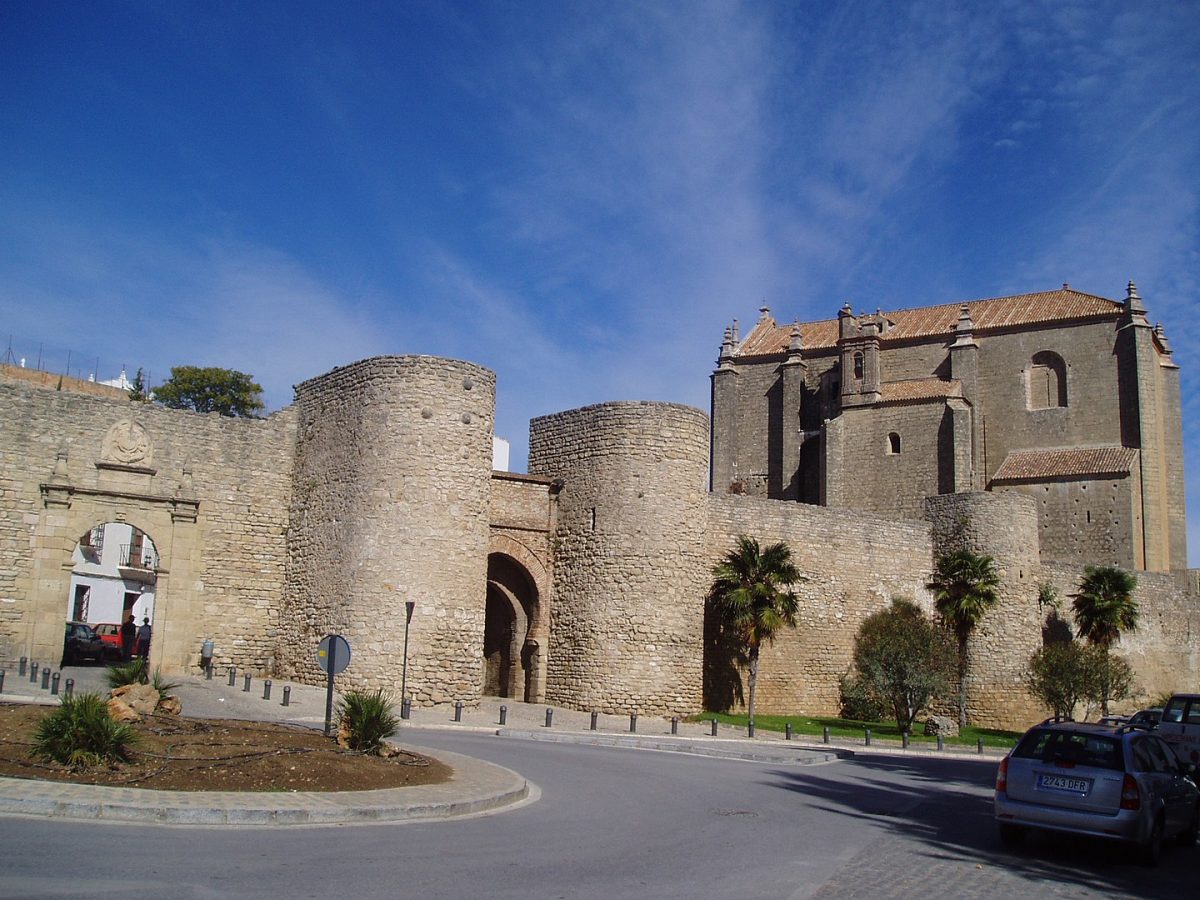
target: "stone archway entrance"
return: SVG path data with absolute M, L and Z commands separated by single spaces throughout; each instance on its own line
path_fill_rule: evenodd
M 539 597 L 534 580 L 523 566 L 511 557 L 502 553 L 493 553 L 489 555 L 484 642 L 484 694 L 532 702 L 541 699 L 544 662 L 542 649 L 537 633 Z
M 72 555 L 72 564 L 65 616 L 66 620 L 86 622 L 96 627 L 104 641 L 112 645 L 114 657 L 119 650 L 126 658 L 133 648 L 121 645 L 120 626 L 130 616 L 138 627 L 155 619 L 155 600 L 160 560 L 156 545 L 147 533 L 127 522 L 105 521 L 92 526 L 79 537 Z

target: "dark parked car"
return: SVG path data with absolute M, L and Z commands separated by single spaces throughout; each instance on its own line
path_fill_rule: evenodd
M 109 646 L 103 641 L 92 626 L 86 623 L 68 621 L 66 625 L 62 665 L 74 665 L 86 659 L 92 659 L 103 662 L 111 653 Z
M 1064 832 L 1126 842 L 1137 846 L 1145 863 L 1157 864 L 1164 838 L 1175 837 L 1185 846 L 1195 846 L 1200 825 L 1200 789 L 1191 781 L 1165 742 L 1153 733 L 1137 726 L 1115 726 L 1049 720 L 1029 730 L 1000 764 L 995 785 L 994 811 L 1002 842 L 1011 846 L 1019 843 L 1029 829 Z
M 1129 718 L 1128 724 L 1148 728 L 1153 728 L 1160 722 L 1164 708 L 1158 707 L 1144 709 L 1139 711 Z

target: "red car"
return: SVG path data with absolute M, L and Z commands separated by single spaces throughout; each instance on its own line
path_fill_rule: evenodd
M 122 652 L 120 630 L 120 625 L 111 623 L 100 623 L 92 626 L 100 638 L 108 648 L 111 648 L 111 654 L 113 658 L 120 658 Z

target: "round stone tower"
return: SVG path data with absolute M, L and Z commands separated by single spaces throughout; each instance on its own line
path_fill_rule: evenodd
M 966 492 L 926 497 L 925 506 L 926 519 L 930 520 L 935 556 L 963 549 L 992 556 L 999 577 L 998 604 L 985 615 L 970 637 L 968 646 L 967 701 L 969 719 L 1021 730 L 1041 711 L 1023 684 L 1030 657 L 1042 646 L 1041 617 L 1037 599 L 1041 572 L 1037 509 L 1033 499 L 1011 492 Z
M 704 600 L 711 569 L 703 554 L 706 518 L 709 423 L 706 414 L 689 407 L 663 403 L 623 402 L 592 406 L 536 419 L 531 422 L 529 473 L 559 479 L 564 485 L 559 495 L 555 582 L 546 688 L 548 702 L 614 713 L 683 714 L 702 708 L 702 654 Z
M 322 677 L 313 660 L 319 639 L 332 631 L 344 635 L 352 647 L 352 663 L 338 681 L 341 687 L 382 687 L 400 695 L 407 600 L 415 602 L 409 640 L 407 691 L 417 704 L 478 700 L 481 693 L 489 525 L 488 514 L 496 383 L 493 372 L 470 363 L 424 356 L 366 359 L 297 385 L 298 428 L 288 549 L 287 587 L 278 645 L 282 672 L 305 681 Z

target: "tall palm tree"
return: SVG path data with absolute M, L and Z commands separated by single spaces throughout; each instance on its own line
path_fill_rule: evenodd
M 737 543 L 713 569 L 713 582 L 708 598 L 712 607 L 743 645 L 748 659 L 748 717 L 753 722 L 760 647 L 765 643 L 770 643 L 784 626 L 795 627 L 798 599 L 792 587 L 806 581 L 793 563 L 790 548 L 782 541 L 761 549 L 756 539 L 742 535 L 737 538 Z
M 967 550 L 958 550 L 939 557 L 935 570 L 926 586 L 933 592 L 936 608 L 945 623 L 955 634 L 958 640 L 959 724 L 961 728 L 967 724 L 967 694 L 966 679 L 969 666 L 968 648 L 970 635 L 986 613 L 998 600 L 999 577 L 992 557 Z
M 1075 621 L 1080 635 L 1093 644 L 1108 650 L 1122 632 L 1136 629 L 1140 610 L 1132 595 L 1138 583 L 1133 575 L 1115 566 L 1087 566 L 1078 591 L 1072 595 Z
M 1102 671 L 1109 671 L 1108 658 L 1111 646 L 1123 632 L 1136 629 L 1140 611 L 1133 595 L 1137 582 L 1132 574 L 1115 566 L 1087 566 L 1078 591 L 1072 595 L 1075 621 L 1080 636 L 1102 651 Z M 1098 686 L 1101 694 L 1101 715 L 1107 715 L 1110 689 L 1107 678 Z

